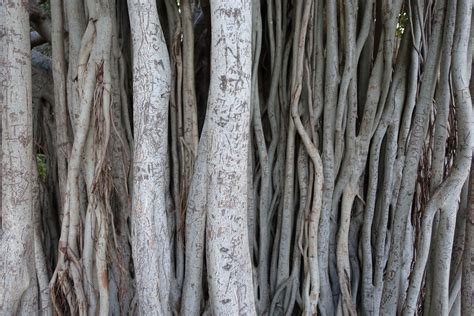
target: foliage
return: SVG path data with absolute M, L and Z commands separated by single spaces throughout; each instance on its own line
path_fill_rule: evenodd
M 401 38 L 405 31 L 409 22 L 409 18 L 407 13 L 408 12 L 404 11 L 400 13 L 398 21 L 396 28 L 396 36 L 399 38 Z
M 38 173 L 39 178 L 43 181 L 45 181 L 47 177 L 47 162 L 46 155 L 44 154 L 37 154 L 36 157 L 36 162 Z

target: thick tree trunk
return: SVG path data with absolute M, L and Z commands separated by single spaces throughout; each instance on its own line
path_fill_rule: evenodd
M 30 312 L 35 310 L 34 306 L 23 306 L 31 303 L 31 295 L 36 295 L 36 279 L 34 257 L 33 186 L 36 174 L 32 172 L 33 164 L 32 105 L 31 65 L 29 18 L 26 1 L 15 1 L 6 6 L 2 5 L 0 15 L 1 20 L 0 29 L 0 75 L 2 82 L 0 89 L 0 100 L 2 120 L 2 152 L 1 159 L 2 189 L 0 251 L 0 314 L 14 314 L 20 311 Z
M 137 289 L 140 312 L 144 314 L 156 314 L 165 315 L 169 313 L 171 308 L 169 300 L 171 278 L 170 237 L 167 217 L 165 195 L 166 191 L 168 134 L 168 106 L 170 90 L 170 64 L 168 53 L 160 23 L 155 2 L 147 0 L 128 0 L 133 47 L 134 140 L 135 144 L 133 158 L 132 224 L 132 242 L 133 258 L 137 280 Z
M 208 169 L 206 240 L 206 259 L 208 270 L 209 294 L 213 313 L 217 315 L 229 314 L 255 314 L 254 292 L 252 277 L 252 267 L 248 242 L 247 195 L 247 176 L 250 121 L 252 46 L 252 11 L 251 0 L 240 1 L 211 1 L 212 24 L 211 61 L 211 77 L 208 104 L 208 114 L 206 118 L 206 150 Z

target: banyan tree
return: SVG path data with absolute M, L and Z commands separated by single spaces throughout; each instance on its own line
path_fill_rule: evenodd
M 0 0 L 0 110 L 1 116 L 0 315 L 285 315 L 474 315 L 474 177 L 471 172 L 473 129 L 471 73 L 474 41 L 472 0 Z

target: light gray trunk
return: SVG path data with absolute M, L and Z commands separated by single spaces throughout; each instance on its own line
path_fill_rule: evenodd
M 169 297 L 171 277 L 170 238 L 168 230 L 165 195 L 168 140 L 168 107 L 170 88 L 170 63 L 163 33 L 161 28 L 155 1 L 145 0 L 128 0 L 133 46 L 133 89 L 134 127 L 133 180 L 132 205 L 132 254 L 135 267 L 138 298 L 140 312 L 146 315 L 156 314 L 165 315 L 170 313 Z
M 34 261 L 33 189 L 34 175 L 32 171 L 33 165 L 32 102 L 31 69 L 30 36 L 29 16 L 27 10 L 27 1 L 16 1 L 0 7 L 0 77 L 2 81 L 0 88 L 0 100 L 2 119 L 2 154 L 1 159 L 2 189 L 0 251 L 0 314 L 5 315 L 15 314 L 19 309 L 27 311 L 29 307 L 22 308 L 23 302 L 30 305 L 30 291 L 34 288 L 35 272 Z
M 218 315 L 232 314 L 236 315 L 255 314 L 255 308 L 251 261 L 249 252 L 247 214 L 247 182 L 248 148 L 250 129 L 251 78 L 252 52 L 252 9 L 250 0 L 230 1 L 216 1 L 211 1 L 212 21 L 211 76 L 208 112 L 206 119 L 207 129 L 207 143 L 209 187 L 207 193 L 208 207 L 207 211 L 206 238 L 209 292 L 213 314 Z

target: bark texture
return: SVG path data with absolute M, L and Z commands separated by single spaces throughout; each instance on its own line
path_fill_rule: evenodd
M 474 37 L 471 0 L 448 1 L 300 0 L 98 0 L 37 0 L 23 1 L 6 0 L 0 3 L 1 206 L 0 221 L 0 314 L 95 315 L 375 315 L 384 314 L 471 315 L 473 302 L 473 253 L 472 94 L 474 85 L 471 79 Z
M 138 299 L 141 313 L 148 314 L 158 313 L 164 315 L 170 313 L 169 296 L 171 279 L 170 252 L 170 240 L 167 221 L 166 190 L 167 178 L 168 108 L 170 89 L 170 63 L 166 46 L 157 11 L 156 4 L 152 1 L 140 1 L 130 0 L 128 3 L 133 45 L 133 55 L 134 140 L 132 210 L 132 246 L 134 265 L 136 269 Z
M 28 13 L 27 3 L 18 1 L 10 1 L 3 4 L 0 16 L 2 20 L 0 27 L 0 72 L 1 80 L 0 101 L 2 118 L 1 129 L 1 184 L 2 190 L 0 244 L 0 314 L 14 314 L 21 311 L 26 312 L 34 311 L 34 302 L 37 298 L 36 276 L 34 263 L 35 253 L 34 248 L 33 191 L 35 176 L 33 169 L 33 141 L 31 60 Z

